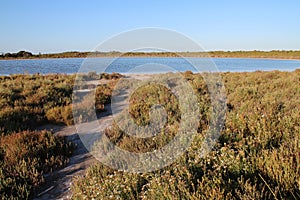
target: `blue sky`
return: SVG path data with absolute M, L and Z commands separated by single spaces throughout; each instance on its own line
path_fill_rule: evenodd
M 85 51 L 93 50 L 100 43 L 114 35 L 127 30 L 145 27 L 155 27 L 171 29 L 187 35 L 203 46 L 205 50 L 245 50 L 300 49 L 300 0 L 289 0 L 285 1 L 279 0 L 253 0 L 249 1 L 237 0 L 204 0 L 187 1 L 167 0 L 112 0 L 106 1 L 96 0 L 0 0 L 0 52 L 16 52 L 20 50 L 26 50 L 36 53 L 40 52 Z

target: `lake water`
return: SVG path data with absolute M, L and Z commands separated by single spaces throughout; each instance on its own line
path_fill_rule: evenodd
M 87 59 L 81 58 L 65 58 L 63 59 L 41 59 L 19 60 L 0 60 L 0 74 L 2 75 L 30 73 L 31 74 L 39 73 L 43 74 L 54 73 L 60 73 L 71 74 L 76 73 L 79 71 L 86 72 L 90 71 L 103 72 L 136 73 L 156 73 L 170 71 L 183 71 L 190 70 L 196 72 L 204 71 L 241 72 L 246 72 L 259 70 L 264 71 L 276 70 L 285 71 L 292 71 L 300 67 L 300 60 L 281 60 L 263 59 L 217 58 L 210 59 L 204 58 L 188 58 L 188 61 L 182 58 L 120 58 L 116 59 L 108 58 L 91 58 Z M 198 68 L 193 67 L 198 65 Z

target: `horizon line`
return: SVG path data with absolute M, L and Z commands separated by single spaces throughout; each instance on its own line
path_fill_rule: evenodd
M 28 51 L 30 50 L 22 49 L 23 50 L 15 51 L 0 51 L 0 54 L 4 54 L 9 53 L 14 54 L 12 53 L 27 52 L 38 55 L 39 54 L 52 54 L 71 53 L 200 53 L 219 52 L 272 52 L 276 51 L 287 52 L 293 52 L 300 51 L 300 49 L 282 49 L 262 50 L 255 49 L 249 50 L 217 50 L 197 51 L 120 51 L 116 50 L 106 51 L 88 51 L 82 50 L 84 51 L 78 50 L 73 50 L 54 52 L 39 52 L 39 53 Z

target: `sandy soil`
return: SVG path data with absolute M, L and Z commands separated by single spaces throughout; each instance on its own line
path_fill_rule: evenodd
M 70 141 L 76 145 L 76 148 L 67 165 L 67 166 L 57 171 L 51 173 L 45 174 L 45 183 L 36 195 L 34 199 L 40 200 L 57 199 L 70 199 L 71 195 L 70 187 L 72 182 L 72 177 L 84 175 L 86 169 L 98 161 L 90 154 L 82 143 L 78 134 L 76 130 L 75 126 L 71 126 L 65 127 L 53 125 L 47 125 L 39 128 L 41 129 L 52 130 L 57 135 L 66 137 L 68 141 Z M 98 120 L 99 122 L 99 130 L 103 131 L 110 126 L 112 120 L 112 116 L 110 110 L 106 110 L 108 111 L 101 113 L 102 117 Z

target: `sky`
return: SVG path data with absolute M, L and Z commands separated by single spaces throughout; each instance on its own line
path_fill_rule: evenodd
M 202 46 L 205 51 L 220 50 L 295 50 L 300 49 L 300 0 L 294 0 L 209 0 L 181 1 L 173 0 L 99 0 L 0 0 L 0 53 L 7 52 L 16 52 L 24 50 L 36 53 L 51 53 L 69 51 L 91 51 L 102 42 L 122 32 L 139 28 L 153 27 L 177 31 L 192 39 Z M 121 50 L 117 44 L 114 50 Z

